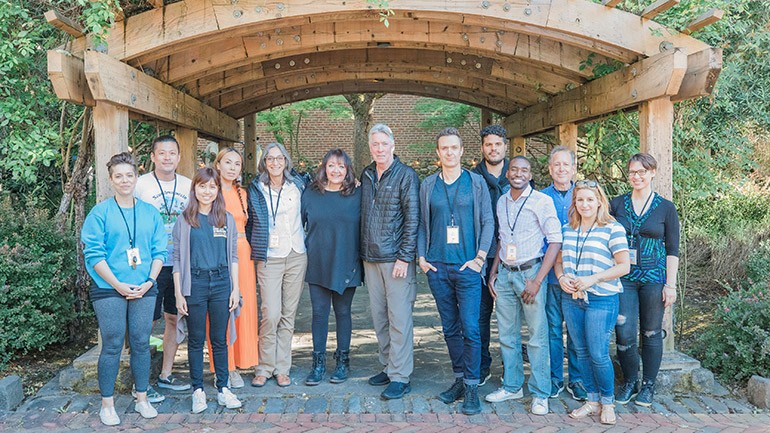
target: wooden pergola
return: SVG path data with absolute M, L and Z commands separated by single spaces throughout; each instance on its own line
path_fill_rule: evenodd
M 380 23 L 378 10 L 364 0 L 185 0 L 168 4 L 155 0 L 155 9 L 119 20 L 109 32 L 106 48 L 95 46 L 77 23 L 52 10 L 46 14 L 49 22 L 74 36 L 70 43 L 48 53 L 48 72 L 59 99 L 93 106 L 96 147 L 97 197 L 109 195 L 105 163 L 111 155 L 128 149 L 128 118 L 156 121 L 174 128 L 185 157 L 179 171 L 191 175 L 198 135 L 222 142 L 240 141 L 239 119 L 243 120 L 247 159 L 256 154 L 254 113 L 279 105 L 328 95 L 368 92 L 406 93 L 462 102 L 504 115 L 513 154 L 525 153 L 525 137 L 553 130 L 561 144 L 577 148 L 577 125 L 620 110 L 639 110 L 640 149 L 654 155 L 660 163 L 655 189 L 664 196 L 672 197 L 672 150 L 673 102 L 710 94 L 721 70 L 721 52 L 688 34 L 721 18 L 721 10 L 708 11 L 683 29 L 669 29 L 652 20 L 680 0 L 656 0 L 638 16 L 615 8 L 620 0 L 604 0 L 601 4 L 585 0 L 389 0 L 389 27 Z M 624 66 L 613 73 L 595 79 L 594 67 L 618 62 Z

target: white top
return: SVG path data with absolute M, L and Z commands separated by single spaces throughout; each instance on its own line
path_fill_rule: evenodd
M 286 258 L 292 250 L 301 254 L 305 253 L 304 232 L 301 221 L 301 194 L 294 182 L 288 181 L 283 184 L 279 202 L 279 192 L 269 190 L 268 186 L 259 181 L 260 190 L 264 196 L 267 204 L 269 230 L 269 245 L 271 244 L 270 239 L 277 235 L 279 240 L 278 246 L 273 248 L 268 247 L 267 258 Z M 273 214 L 275 211 L 275 219 Z
M 573 275 L 580 277 L 589 276 L 602 272 L 615 266 L 614 254 L 628 250 L 625 227 L 614 221 L 602 227 L 595 226 L 589 230 L 579 232 L 567 224 L 562 227 L 563 234 L 562 257 L 564 274 Z M 598 296 L 605 296 L 614 295 L 623 291 L 621 281 L 617 278 L 612 280 L 598 283 L 586 290 Z
M 173 244 L 172 233 L 173 227 L 176 221 L 188 204 L 192 183 L 190 179 L 182 175 L 176 174 L 176 190 L 174 187 L 175 181 L 158 181 L 152 172 L 147 174 L 140 176 L 137 182 L 134 194 L 137 198 L 154 206 L 161 213 L 168 239 L 168 258 L 164 266 L 171 266 L 171 260 L 173 252 Z
M 519 198 L 514 201 L 509 191 L 501 196 L 497 203 L 496 209 L 499 223 L 500 259 L 509 266 L 516 266 L 544 255 L 544 240 L 547 240 L 549 244 L 562 242 L 561 224 L 557 216 L 553 200 L 550 196 L 535 190 L 528 186 Z M 514 263 L 510 263 L 506 258 L 506 249 L 509 244 L 515 245 L 517 249 L 516 259 Z

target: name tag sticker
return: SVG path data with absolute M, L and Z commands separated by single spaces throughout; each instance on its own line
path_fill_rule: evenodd
M 630 264 L 633 265 L 637 265 L 637 250 L 635 249 L 630 249 L 629 252 Z
M 225 237 L 226 239 L 227 234 L 225 226 L 221 228 L 213 227 L 213 237 L 217 238 L 218 237 Z
M 126 250 L 128 265 L 132 267 L 132 269 L 136 269 L 137 265 L 141 265 L 141 260 L 140 253 L 138 248 L 130 248 Z
M 512 263 L 516 261 L 517 253 L 517 249 L 515 245 L 507 245 L 506 250 L 506 261 L 510 263 L 508 264 L 514 264 Z
M 447 238 L 447 244 L 459 244 L 459 237 L 460 239 L 459 231 L 459 227 L 457 226 L 447 226 L 447 230 L 446 234 Z
M 275 248 L 279 247 L 280 243 L 280 236 L 277 234 L 272 234 L 270 235 L 269 244 L 269 248 Z

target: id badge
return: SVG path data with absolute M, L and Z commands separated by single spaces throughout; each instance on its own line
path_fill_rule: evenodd
M 130 248 L 126 250 L 128 265 L 132 267 L 132 269 L 136 269 L 137 265 L 141 265 L 141 260 L 140 253 L 138 248 Z
M 637 250 L 635 249 L 631 249 L 629 250 L 629 254 L 630 264 L 633 265 L 637 265 Z
M 513 264 L 516 260 L 517 254 L 517 250 L 516 246 L 511 244 L 512 245 L 507 245 L 506 250 L 506 260 L 507 262 Z
M 460 237 L 459 232 L 459 227 L 457 226 L 447 226 L 447 230 L 446 234 L 447 238 L 447 244 L 459 244 Z
M 221 237 L 226 238 L 227 234 L 226 229 L 225 227 L 220 228 L 214 227 L 213 230 L 213 236 L 214 238 Z
M 270 235 L 269 244 L 269 248 L 275 248 L 279 247 L 280 241 L 280 236 L 277 234 L 272 234 Z

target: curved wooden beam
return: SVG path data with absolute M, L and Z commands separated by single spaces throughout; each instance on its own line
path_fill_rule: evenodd
M 313 22 L 342 22 L 358 17 L 371 18 L 370 28 L 378 33 L 389 34 L 399 33 L 399 20 L 441 19 L 452 20 L 459 24 L 473 24 L 545 37 L 612 56 L 616 52 L 630 51 L 644 57 L 658 53 L 661 43 L 666 42 L 695 51 L 706 49 L 706 44 L 651 21 L 640 20 L 638 16 L 618 9 L 611 9 L 587 0 L 536 0 L 521 3 L 502 0 L 478 1 L 410 0 L 391 0 L 388 5 L 397 14 L 390 19 L 391 25 L 387 30 L 378 22 L 377 14 L 365 0 L 352 0 L 341 2 L 294 0 L 269 1 L 261 0 L 183 0 L 160 9 L 148 11 L 131 17 L 115 27 L 108 37 L 109 55 L 121 60 L 128 60 L 186 44 L 196 44 L 203 40 L 212 41 L 227 38 L 226 33 L 241 31 L 251 32 L 259 28 L 267 30 L 276 25 L 299 24 Z M 85 49 L 87 45 L 85 38 L 79 38 L 76 49 Z
M 519 61 L 495 61 L 487 58 L 455 52 L 424 50 L 411 50 L 396 48 L 372 48 L 368 49 L 345 50 L 287 57 L 254 64 L 206 77 L 194 83 L 195 87 L 187 87 L 191 94 L 207 99 L 237 90 L 264 79 L 291 80 L 293 75 L 304 75 L 326 71 L 372 71 L 387 72 L 410 71 L 432 71 L 436 73 L 470 75 L 477 78 L 502 82 L 531 89 L 535 101 L 540 95 L 555 94 L 568 88 L 578 86 L 581 82 L 566 79 L 558 75 Z
M 498 59 L 517 59 L 551 70 L 570 79 L 589 78 L 594 71 L 585 61 L 590 55 L 594 64 L 609 63 L 611 58 L 545 38 L 510 32 L 497 32 L 488 28 L 484 32 L 480 26 L 466 26 L 411 22 L 412 29 L 407 33 L 399 33 L 386 39 L 373 39 L 367 22 L 346 22 L 342 23 L 325 23 L 279 28 L 271 32 L 258 32 L 245 36 L 236 36 L 210 43 L 202 43 L 193 48 L 152 60 L 133 60 L 128 63 L 138 67 L 148 67 L 156 71 L 161 79 L 174 85 L 182 85 L 211 74 L 274 58 L 348 49 L 358 49 L 385 45 L 392 48 L 405 48 L 460 52 Z M 632 62 L 637 60 L 636 55 L 625 56 L 624 61 Z M 435 27 L 437 33 L 429 31 Z
M 280 91 L 246 100 L 225 110 L 232 116 L 243 116 L 289 103 L 322 97 L 350 93 L 387 93 L 406 94 L 436 98 L 463 103 L 481 108 L 485 108 L 500 114 L 510 113 L 516 111 L 518 106 L 510 101 L 500 98 L 495 98 L 477 93 L 438 84 L 429 85 L 408 81 L 387 80 L 380 82 L 375 81 L 339 82 Z

